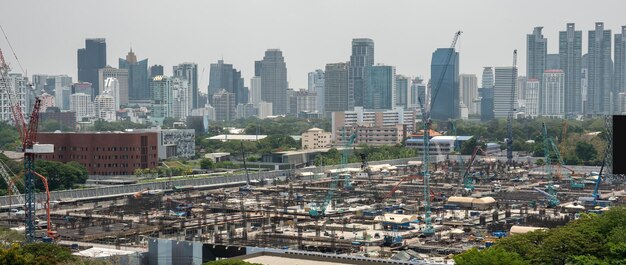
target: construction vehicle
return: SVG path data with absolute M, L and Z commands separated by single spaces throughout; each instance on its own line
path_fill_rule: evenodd
M 560 150 L 552 139 L 549 139 L 550 144 L 552 152 L 553 152 L 557 160 L 558 164 L 557 172 L 556 174 L 557 178 L 563 178 L 563 174 L 560 168 L 564 168 L 563 164 L 564 164 L 563 160 L 560 153 Z M 570 188 L 573 189 L 584 189 L 584 183 L 580 182 L 582 183 L 577 182 L 572 178 L 571 174 L 566 174 L 567 177 L 570 183 Z M 571 173 L 574 171 L 566 167 Z
M 512 151 L 513 145 L 513 133 L 512 126 L 513 118 L 515 110 L 515 88 L 517 76 L 514 74 L 512 74 L 511 86 L 510 97 L 510 108 L 509 112 L 507 116 L 507 136 L 506 140 L 507 152 L 507 163 L 510 167 L 513 163 L 513 155 Z M 513 53 L 513 57 L 512 72 L 516 74 L 517 63 L 517 50 L 515 49 Z
M 137 199 L 141 198 L 143 194 L 145 194 L 151 189 L 147 188 L 145 188 L 142 190 L 134 193 L 133 196 L 136 200 Z
M 476 159 L 476 157 L 479 151 L 485 153 L 480 146 L 477 145 L 474 149 L 470 158 L 466 166 L 464 171 L 463 176 L 464 191 L 471 194 L 474 190 L 475 188 L 473 184 L 473 178 L 470 174 L 471 168 L 473 165 Z
M 50 242 L 55 239 L 57 239 L 59 235 L 58 236 L 57 232 L 52 230 L 52 226 L 51 222 L 50 211 L 51 206 L 50 203 L 50 192 L 49 190 L 47 178 L 40 174 L 36 172 L 32 172 L 42 180 L 45 189 L 46 195 L 46 199 L 45 208 L 46 210 L 47 238 L 45 237 L 42 239 L 46 242 Z
M 430 161 L 429 157 L 430 147 L 430 130 L 432 122 L 430 118 L 430 109 L 432 109 L 432 105 L 435 101 L 440 88 L 453 55 L 455 54 L 454 49 L 459 37 L 462 33 L 462 31 L 457 31 L 454 36 L 448 56 L 447 55 L 445 66 L 439 79 L 431 100 L 428 111 L 424 105 L 424 100 L 418 97 L 418 101 L 420 106 L 420 110 L 422 114 L 423 139 L 424 143 L 423 158 L 423 167 L 422 165 L 423 172 L 424 186 L 425 216 L 424 220 L 425 226 L 422 230 L 422 234 L 426 236 L 431 236 L 435 234 L 435 230 L 432 224 L 430 204 L 431 204 L 430 195 L 430 183 L 429 185 L 430 178 L 429 165 Z

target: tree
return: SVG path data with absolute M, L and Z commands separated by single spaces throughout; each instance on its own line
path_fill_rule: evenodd
M 35 165 L 36 171 L 47 178 L 48 184 L 50 190 L 68 189 L 72 188 L 77 184 L 85 183 L 88 177 L 88 173 L 85 167 L 76 162 L 63 163 L 54 161 L 36 160 Z M 37 178 L 36 185 L 40 190 L 44 190 L 43 182 Z
M 474 248 L 464 253 L 454 256 L 454 261 L 459 265 L 498 265 L 502 264 L 517 265 L 529 265 L 532 263 L 523 259 L 516 253 L 512 252 L 508 252 L 502 249 L 496 248 L 491 247 L 484 250 L 480 251 Z
M 592 161 L 596 159 L 598 153 L 593 145 L 587 142 L 582 141 L 576 143 L 575 152 L 575 153 L 580 160 L 587 162 Z
M 49 119 L 51 120 L 42 120 L 38 125 L 39 131 L 42 132 L 53 132 L 57 130 L 64 131 L 71 131 L 71 128 L 68 127 L 63 125 L 60 121 L 53 119 Z
M 205 158 L 200 161 L 200 168 L 203 169 L 213 169 L 215 166 L 213 162 L 213 160 Z
M 462 144 L 460 151 L 462 155 L 471 155 L 474 149 L 478 144 L 478 142 L 477 137 L 472 137 L 472 138 Z
M 72 255 L 69 249 L 56 244 L 42 243 L 32 243 L 21 246 L 17 244 L 13 244 L 8 247 L 0 248 L 0 264 L 25 265 L 64 264 L 74 264 L 80 261 L 77 257 Z

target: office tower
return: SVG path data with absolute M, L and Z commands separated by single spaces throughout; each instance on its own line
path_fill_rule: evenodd
M 527 80 L 528 79 L 524 76 L 518 76 L 517 81 L 516 87 L 517 91 L 518 99 L 518 106 L 522 106 L 525 99 L 525 92 Z
M 431 118 L 437 120 L 457 119 L 460 115 L 459 110 L 460 103 L 459 98 L 459 54 L 452 48 L 439 48 L 432 54 L 430 83 L 431 85 L 431 103 L 430 108 Z
M 547 53 L 547 39 L 543 37 L 542 32 L 543 27 L 535 27 L 532 34 L 527 34 L 527 58 L 526 62 L 527 78 L 537 79 L 541 81 L 543 73 L 546 69 Z
M 263 119 L 264 119 L 270 116 L 273 116 L 273 110 L 272 103 L 263 101 L 262 100 L 259 104 L 258 111 L 258 118 Z
M 541 91 L 541 98 L 540 96 L 541 105 L 540 109 L 542 110 L 541 114 L 544 116 L 558 117 L 562 118 L 564 114 L 564 91 L 565 75 L 563 71 L 559 69 L 552 70 L 547 70 L 544 72 L 543 83 L 543 88 Z
M 151 116 L 156 119 L 161 120 L 166 117 L 171 117 L 172 110 L 171 109 L 172 100 L 171 87 L 171 78 L 162 75 L 158 75 L 153 78 L 150 82 L 151 92 L 153 102 Z
M 325 65 L 324 100 L 324 108 L 325 112 L 342 111 L 352 110 L 354 107 L 353 102 L 349 101 L 350 97 L 348 87 L 348 63 L 333 63 Z
M 374 43 L 372 39 L 366 38 L 358 38 L 352 40 L 352 53 L 350 58 L 349 67 L 349 101 L 353 101 L 348 105 L 353 106 L 364 106 L 364 96 L 369 78 L 366 76 L 370 73 L 369 68 L 374 65 Z
M 197 64 L 193 63 L 182 63 L 173 67 L 173 76 L 187 80 L 190 90 L 191 96 L 192 108 L 197 108 L 202 105 L 198 100 L 198 77 Z
M 113 96 L 105 92 L 95 97 L 94 106 L 95 116 L 96 118 L 111 122 L 116 120 L 116 111 L 117 109 L 115 99 Z
M 315 92 L 309 92 L 308 90 L 302 89 L 295 91 L 290 89 L 289 92 L 290 114 L 294 116 L 298 116 L 299 114 L 303 112 L 307 113 L 311 113 L 315 112 L 316 108 L 316 98 L 317 96 Z
M 494 95 L 494 75 L 492 67 L 484 67 L 482 75 L 481 88 L 480 92 L 481 102 L 481 121 L 486 121 L 494 119 L 494 103 L 493 99 Z
M 324 100 L 325 96 L 324 91 L 324 83 L 325 79 L 324 74 L 324 70 L 318 69 L 313 72 L 308 73 L 308 88 L 309 92 L 315 92 L 317 97 L 316 100 L 316 110 L 320 113 L 324 113 Z
M 406 108 L 408 107 L 409 97 L 409 88 L 411 84 L 411 80 L 409 77 L 401 75 L 396 75 L 395 80 L 395 88 L 396 86 L 395 92 L 395 96 L 396 106 L 403 106 L 401 107 Z
M 559 31 L 559 46 L 560 68 L 556 69 L 563 69 L 565 76 L 565 85 L 564 89 L 565 99 L 565 113 L 568 114 L 572 113 L 579 114 L 583 111 L 581 79 L 582 67 L 581 63 L 582 53 L 582 31 L 575 30 L 575 23 L 568 23 L 566 31 Z
M 99 95 L 108 95 L 112 97 L 113 99 L 114 105 L 114 109 L 119 109 L 121 104 L 121 87 L 120 83 L 118 79 L 114 77 L 109 77 L 104 80 L 104 82 L 102 88 L 102 93 Z
M 545 69 L 561 69 L 560 64 L 560 54 L 546 54 L 546 64 Z
M 9 73 L 8 77 L 7 75 L 8 80 L 1 80 L 4 77 L 0 76 L 0 81 L 12 87 L 12 90 L 16 92 L 16 97 L 22 112 L 22 113 L 30 113 L 30 108 L 27 112 L 25 107 L 27 90 L 27 79 L 22 74 L 14 73 Z M 14 123 L 11 121 L 14 121 L 13 116 L 11 109 L 9 105 L 9 95 L 4 89 L 0 91 L 0 121 Z M 28 119 L 28 117 L 25 118 Z
M 614 70 L 614 87 L 617 93 L 622 93 L 626 92 L 626 26 L 621 26 L 621 33 L 615 34 L 614 47 L 615 47 L 614 56 L 615 65 Z
M 87 82 L 79 82 L 71 85 L 71 94 L 80 93 L 84 93 L 89 95 L 93 97 L 95 97 L 93 89 L 92 84 Z
M 75 112 L 76 121 L 80 122 L 85 118 L 94 117 L 94 107 L 90 95 L 82 93 L 78 93 L 70 95 L 70 111 Z
M 474 105 L 474 101 L 478 96 L 477 77 L 473 74 L 461 74 L 459 77 L 460 82 L 459 83 L 460 90 L 461 100 L 464 104 L 468 108 L 469 114 L 476 114 L 477 110 L 477 106 Z
M 154 66 L 150 66 L 149 71 L 149 80 L 155 77 L 155 76 L 164 75 L 164 69 L 162 65 L 152 65 Z
M 261 66 L 261 80 L 263 92 L 261 96 L 262 100 L 263 101 L 272 103 L 273 111 L 273 115 L 283 115 L 288 113 L 288 102 L 287 91 L 288 87 L 287 74 L 287 69 L 282 52 L 278 49 L 268 49 L 265 53 Z
M 257 61 L 255 61 L 255 76 L 261 77 L 259 76 L 261 76 L 262 64 L 263 61 L 261 60 Z
M 595 115 L 610 114 L 612 73 L 613 67 L 611 59 L 611 30 L 604 30 L 604 24 L 599 22 L 595 24 L 595 30 L 590 30 L 588 37 L 588 60 L 587 64 L 588 68 L 587 115 Z
M 212 97 L 212 105 L 215 109 L 215 115 L 217 121 L 228 121 L 236 119 L 236 111 L 235 94 L 229 92 L 223 89 L 214 94 Z
M 93 39 L 85 39 L 85 48 L 78 49 L 77 53 L 78 65 L 78 81 L 87 82 L 92 84 L 96 95 L 100 93 L 100 86 L 98 70 L 105 67 L 107 65 L 106 58 L 106 43 L 104 38 L 97 38 Z
M 248 102 L 247 88 L 245 88 L 243 78 L 241 78 L 241 72 L 234 68 L 232 64 L 225 64 L 223 60 L 218 60 L 218 63 L 211 64 L 209 76 L 208 95 L 212 95 L 224 88 L 228 92 L 235 94 L 236 102 L 238 104 L 243 104 Z
M 250 103 L 252 103 L 255 107 L 259 107 L 258 106 L 261 101 L 262 89 L 261 84 L 262 86 L 261 77 L 257 76 L 255 76 L 250 79 Z
M 528 79 L 526 84 L 525 97 L 525 105 L 526 115 L 533 118 L 539 116 L 539 94 L 541 90 L 540 88 L 540 84 L 538 79 Z
M 125 59 L 119 58 L 119 69 L 128 69 L 128 86 L 129 100 L 147 100 L 150 96 L 150 92 L 148 82 L 148 58 L 137 62 L 137 58 L 131 48 Z
M 411 81 L 411 89 L 409 95 L 410 99 L 408 103 L 410 108 L 414 108 L 420 110 L 420 100 L 426 109 L 426 104 L 430 101 L 429 96 L 427 89 L 427 85 L 422 81 L 424 81 L 421 77 L 417 77 Z
M 128 94 L 128 90 L 129 80 L 128 82 L 129 74 L 129 69 L 118 69 L 108 66 L 104 68 L 98 70 L 99 76 L 99 86 L 101 91 L 104 86 L 104 83 L 106 79 L 111 77 L 117 79 L 119 83 L 119 104 L 121 104 L 116 107 L 120 107 L 122 105 L 126 106 L 129 102 Z
M 510 67 L 495 67 L 495 82 L 493 92 L 493 109 L 495 118 L 506 118 L 511 110 L 511 109 L 516 107 L 515 102 L 516 104 L 518 98 L 516 94 L 517 90 L 514 86 L 516 86 L 517 75 L 518 69 Z M 513 97 L 511 100 L 511 93 L 513 93 Z
M 395 84 L 395 67 L 383 65 L 369 66 L 368 84 L 365 88 L 365 92 L 363 96 L 363 107 L 367 109 L 392 109 L 396 107 Z
M 171 99 L 171 117 L 177 120 L 184 120 L 190 113 L 193 108 L 192 103 L 193 98 L 191 94 L 192 90 L 187 79 L 176 77 L 171 79 L 170 87 Z

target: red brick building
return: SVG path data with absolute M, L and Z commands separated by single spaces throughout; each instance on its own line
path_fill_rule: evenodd
M 158 164 L 158 134 L 154 132 L 81 132 L 77 133 L 38 133 L 38 142 L 41 144 L 54 144 L 54 153 L 37 155 L 40 159 L 64 162 L 76 161 L 86 167 L 90 175 L 132 175 L 136 169 L 155 168 Z

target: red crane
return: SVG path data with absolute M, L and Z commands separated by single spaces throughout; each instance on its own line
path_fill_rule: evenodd
M 17 90 L 9 82 L 9 74 L 10 68 L 4 58 L 2 51 L 0 49 L 0 92 L 4 92 L 8 95 L 10 108 L 14 122 L 22 143 L 22 151 L 24 152 L 25 186 L 25 231 L 26 242 L 34 242 L 36 237 L 35 232 L 35 216 L 36 212 L 35 197 L 35 176 L 40 177 L 43 181 L 46 188 L 47 202 L 48 236 L 54 238 L 51 236 L 56 234 L 51 231 L 49 209 L 49 199 L 50 195 L 47 186 L 47 181 L 45 177 L 35 172 L 34 167 L 35 155 L 38 153 L 48 153 L 52 152 L 52 146 L 41 145 L 37 145 L 37 133 L 41 100 L 37 97 L 35 100 L 33 109 L 29 117 L 28 124 L 22 110 L 22 106 L 17 97 Z

